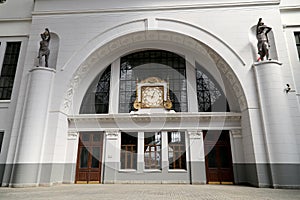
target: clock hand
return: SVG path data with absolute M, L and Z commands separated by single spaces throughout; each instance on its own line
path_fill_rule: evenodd
M 151 98 L 152 99 L 153 99 L 155 92 L 153 92 Z

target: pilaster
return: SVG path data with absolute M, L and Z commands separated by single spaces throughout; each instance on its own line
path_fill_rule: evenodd
M 188 131 L 189 143 L 190 163 L 191 183 L 194 184 L 205 184 L 206 182 L 206 177 L 205 160 L 204 145 L 203 138 L 203 134 L 202 130 L 190 130 Z
M 109 130 L 105 132 L 105 140 L 104 161 L 104 172 L 103 177 L 104 183 L 114 183 L 117 179 L 117 177 L 116 177 L 120 167 L 120 151 L 121 135 L 119 130 Z

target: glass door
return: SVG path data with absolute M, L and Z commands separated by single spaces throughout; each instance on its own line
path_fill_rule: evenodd
M 83 132 L 85 133 L 80 133 L 78 151 L 77 163 L 76 172 L 76 183 L 101 183 L 101 169 L 102 165 L 101 163 L 102 159 L 103 141 L 103 133 L 95 132 Z

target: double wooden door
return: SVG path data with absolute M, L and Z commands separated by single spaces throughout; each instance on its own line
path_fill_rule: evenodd
M 205 131 L 204 134 L 205 157 L 206 165 L 206 169 L 207 183 L 222 184 L 233 184 L 233 173 L 232 160 L 230 143 L 229 132 L 227 131 Z
M 103 133 L 99 132 L 82 132 L 84 133 L 80 133 L 79 139 L 78 152 L 77 160 L 76 175 L 76 183 L 101 183 L 101 174 L 102 162 L 103 140 Z

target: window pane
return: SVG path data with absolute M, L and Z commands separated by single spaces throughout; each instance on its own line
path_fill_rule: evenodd
M 81 150 L 80 157 L 80 168 L 87 168 L 88 166 L 88 149 L 85 147 L 81 147 L 80 152 Z
M 169 165 L 169 169 L 186 169 L 186 157 L 185 138 L 185 133 L 183 132 L 178 132 L 174 131 L 176 132 L 168 132 L 168 149 Z
M 187 111 L 187 98 L 185 68 L 185 59 L 176 54 L 167 51 L 155 50 L 149 50 L 145 51 L 134 53 L 121 58 L 120 76 L 119 101 L 119 112 L 124 113 L 128 113 L 134 110 L 133 103 L 136 97 L 136 80 L 143 80 L 150 77 L 157 77 L 161 79 L 169 82 L 170 92 L 170 98 L 174 104 L 172 109 L 178 112 Z
M 110 84 L 111 70 L 111 66 L 108 66 L 93 82 L 90 86 L 86 93 L 80 109 L 80 114 L 95 114 L 108 113 L 109 104 Z
M 0 152 L 1 154 L 2 145 L 4 136 L 4 132 L 2 131 L 0 131 Z
M 122 132 L 121 135 L 121 169 L 137 169 L 137 136 L 138 136 L 136 132 L 132 132 L 128 133 Z
M 300 60 L 300 32 L 294 32 L 295 39 L 296 41 L 296 45 L 298 53 L 298 57 Z
M 227 101 L 227 100 L 220 87 L 210 74 L 202 67 L 198 64 L 195 65 L 197 65 L 196 74 L 197 91 L 198 107 L 198 111 L 201 112 L 224 112 L 229 111 L 229 107 Z
M 100 152 L 100 147 L 93 147 L 92 158 L 92 163 L 91 168 L 99 168 L 99 164 Z
M 208 167 L 213 168 L 217 168 L 216 158 L 217 160 L 216 153 L 216 147 L 215 147 L 211 149 L 209 153 L 207 159 L 208 157 Z
M 9 100 L 11 97 L 16 70 L 18 62 L 19 55 L 21 44 L 21 42 L 8 42 L 7 45 L 4 57 L 3 64 L 0 76 L 0 100 Z
M 144 138 L 144 159 L 145 169 L 161 169 L 161 134 L 162 133 L 159 132 L 145 133 Z

